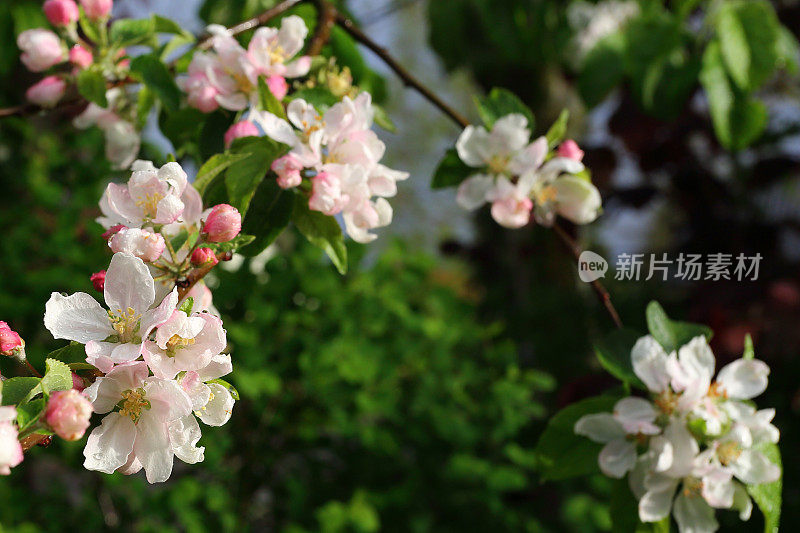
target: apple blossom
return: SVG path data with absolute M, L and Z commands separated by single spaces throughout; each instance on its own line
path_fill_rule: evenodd
M 10 469 L 22 462 L 23 458 L 23 451 L 18 438 L 18 431 L 14 424 L 17 415 L 16 408 L 12 406 L 2 406 L 0 409 L 0 475 L 10 475 Z
M 213 357 L 220 354 L 227 344 L 225 331 L 219 318 L 207 313 L 199 313 L 188 316 L 183 311 L 176 310 L 169 319 L 156 330 L 155 341 L 145 341 L 144 358 L 154 375 L 167 379 L 173 379 L 178 372 L 202 369 L 210 363 Z
M 127 226 L 121 224 L 117 224 L 110 227 L 101 235 L 103 239 L 107 241 L 111 239 L 115 234 L 124 229 L 127 229 Z
M 90 276 L 90 280 L 94 288 L 99 292 L 103 292 L 105 284 L 106 270 L 102 270 L 94 273 Z
M 66 55 L 59 37 L 51 31 L 38 28 L 24 31 L 17 37 L 17 45 L 23 52 L 20 59 L 31 72 L 41 72 L 55 65 L 64 61 Z
M 235 139 L 250 136 L 258 136 L 259 132 L 256 126 L 251 121 L 243 120 L 234 124 L 228 129 L 224 135 L 224 143 L 227 149 L 232 144 Z
M 584 151 L 580 149 L 578 145 L 575 141 L 571 139 L 567 139 L 562 142 L 559 146 L 557 151 L 559 156 L 571 159 L 578 161 L 582 161 L 584 155 Z
M 81 114 L 73 120 L 73 125 L 79 129 L 86 129 L 92 126 L 96 125 L 103 131 L 105 139 L 105 155 L 116 169 L 125 169 L 129 168 L 138 155 L 141 143 L 140 135 L 132 123 L 122 118 L 115 112 L 116 108 L 123 105 L 124 98 L 123 94 L 119 88 L 107 90 L 106 97 L 109 103 L 109 108 L 103 108 L 93 103 L 89 104 Z
M 47 0 L 43 5 L 43 10 L 50 23 L 58 27 L 73 24 L 79 19 L 79 10 L 77 4 L 72 0 Z
M 218 260 L 215 254 L 210 248 L 206 247 L 201 247 L 194 250 L 191 256 L 191 263 L 196 266 L 204 266 L 209 264 L 212 266 L 217 264 Z
M 66 84 L 63 79 L 57 76 L 47 76 L 29 88 L 26 92 L 26 97 L 29 101 L 42 107 L 53 107 L 60 101 L 63 96 L 66 89 Z
M 115 233 L 107 243 L 113 252 L 118 253 L 122 252 L 130 254 L 141 259 L 146 262 L 153 262 L 160 258 L 165 248 L 166 244 L 163 236 L 159 233 L 155 233 L 137 228 L 125 228 Z
M 96 20 L 101 20 L 109 17 L 113 6 L 113 0 L 80 0 L 80 3 L 89 19 Z
M 24 342 L 18 333 L 10 328 L 10 327 L 5 321 L 0 321 L 0 354 L 10 356 L 20 349 L 24 347 Z
M 207 242 L 228 242 L 238 235 L 241 229 L 241 215 L 237 209 L 227 204 L 218 204 L 212 208 L 205 220 L 203 227 L 203 233 Z
M 93 55 L 91 51 L 76 43 L 69 51 L 69 61 L 77 67 L 83 69 L 89 67 L 93 62 Z
M 167 481 L 171 473 L 174 455 L 170 426 L 173 422 L 190 414 L 192 405 L 188 396 L 176 381 L 149 377 L 147 365 L 143 362 L 132 362 L 115 367 L 84 391 L 93 404 L 95 411 L 102 414 L 107 413 L 100 425 L 91 432 L 84 449 L 84 467 L 109 474 L 119 469 L 129 474 L 143 468 L 150 483 Z
M 301 171 L 304 167 L 301 160 L 294 153 L 289 153 L 279 158 L 274 160 L 270 167 L 277 175 L 277 183 L 282 189 L 287 189 L 299 186 L 302 181 Z
M 177 304 L 177 293 L 174 289 L 156 308 L 151 309 L 155 299 L 154 281 L 147 267 L 142 260 L 129 254 L 118 253 L 113 256 L 107 272 L 104 287 L 104 298 L 110 310 L 105 310 L 87 293 L 76 293 L 68 297 L 54 292 L 47 303 L 44 320 L 45 326 L 55 338 L 71 340 L 86 344 L 87 362 L 95 365 L 102 371 L 109 371 L 114 365 L 137 359 L 142 354 L 143 342 L 156 327 L 169 319 Z
M 47 423 L 59 437 L 69 441 L 79 440 L 89 426 L 89 420 L 93 411 L 92 405 L 87 398 L 76 389 L 71 389 L 64 391 L 56 391 L 50 394 L 44 416 Z
M 260 27 L 255 33 L 249 44 L 247 54 L 249 59 L 259 74 L 269 77 L 278 76 L 293 78 L 305 75 L 309 71 L 311 64 L 311 57 L 303 56 L 293 61 L 289 61 L 302 49 L 308 30 L 302 18 L 296 15 L 292 15 L 282 19 L 280 29 L 269 27 Z

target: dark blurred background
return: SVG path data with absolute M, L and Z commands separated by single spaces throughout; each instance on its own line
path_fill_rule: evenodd
M 228 426 L 204 429 L 205 463 L 190 466 L 177 462 L 170 482 L 150 487 L 142 476 L 103 475 L 82 470 L 82 441 L 34 449 L 9 477 L 0 478 L 0 529 L 5 531 L 120 530 L 151 531 L 257 530 L 262 531 L 609 531 L 609 483 L 601 476 L 560 483 L 541 483 L 533 450 L 548 416 L 564 405 L 615 385 L 596 364 L 591 345 L 614 327 L 549 230 L 532 226 L 515 231 L 499 228 L 484 212 L 468 217 L 454 204 L 454 190 L 430 192 L 429 180 L 443 151 L 455 141 L 457 129 L 365 52 L 365 60 L 385 78 L 385 106 L 398 124 L 397 134 L 386 134 L 388 165 L 412 171 L 393 203 L 397 219 L 373 245 L 349 247 L 355 263 L 344 278 L 290 230 L 260 257 L 228 263 L 210 282 L 228 331 L 235 371 L 231 379 L 242 395 Z M 790 70 L 777 72 L 746 97 L 758 100 L 769 117 L 760 128 L 748 123 L 730 140 L 714 128 L 706 94 L 698 80 L 701 57 L 693 36 L 706 31 L 697 2 L 584 2 L 549 0 L 358 0 L 346 5 L 365 30 L 469 117 L 475 118 L 470 95 L 501 85 L 515 92 L 537 113 L 536 133 L 543 133 L 564 106 L 571 110 L 570 135 L 580 143 L 605 203 L 602 218 L 575 234 L 584 246 L 611 260 L 623 253 L 721 253 L 762 255 L 759 278 L 753 281 L 605 281 L 625 324 L 643 330 L 646 302 L 658 298 L 673 317 L 711 325 L 719 366 L 741 355 L 745 332 L 752 334 L 757 355 L 771 366 L 770 386 L 758 405 L 777 408 L 785 470 L 783 528 L 800 527 L 800 464 L 796 463 L 800 329 L 800 113 L 797 78 Z M 101 132 L 74 130 L 68 112 L 0 122 L 0 316 L 25 336 L 31 360 L 40 367 L 47 352 L 59 346 L 42 326 L 43 306 L 51 291 L 92 291 L 88 276 L 106 265 L 109 255 L 95 222 L 97 198 L 113 173 L 104 159 Z M 199 33 L 207 22 L 234 23 L 271 6 L 272 0 L 116 0 L 114 16 L 142 16 L 157 10 Z M 15 34 L 44 23 L 38 0 L 5 0 L 0 6 L 0 107 L 18 104 L 35 77 L 19 65 Z M 796 34 L 800 28 L 800 3 L 771 2 L 782 24 Z M 154 128 L 148 128 L 144 155 L 162 161 L 171 146 Z M 722 526 L 755 531 L 762 529 L 760 513 L 744 525 L 720 512 Z M 616 42 L 622 33 L 639 57 L 626 57 Z M 3 376 L 17 372 L 6 360 L 0 362 Z M 636 62 L 663 65 L 654 75 Z

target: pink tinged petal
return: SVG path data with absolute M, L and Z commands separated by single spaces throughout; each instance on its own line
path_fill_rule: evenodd
M 195 464 L 204 460 L 204 447 L 197 447 L 197 443 L 201 437 L 201 430 L 194 415 L 188 415 L 170 423 L 168 429 L 172 450 L 177 457 L 184 462 L 190 464 Z
M 2 406 L 0 409 L 0 423 L 12 422 L 16 419 L 17 415 L 16 407 L 12 406 Z
M 631 355 L 633 370 L 638 377 L 643 381 L 650 391 L 655 392 L 663 392 L 669 385 L 670 377 L 667 371 L 667 365 L 668 357 L 661 345 L 650 335 L 639 338 L 633 347 Z
M 211 390 L 208 385 L 202 382 L 197 372 L 193 371 L 187 371 L 179 382 L 184 392 L 186 392 L 190 399 L 193 411 L 199 410 L 209 402 L 211 395 Z
M 174 358 L 170 357 L 167 353 L 158 347 L 155 343 L 149 341 L 144 344 L 142 353 L 144 360 L 155 376 L 162 379 L 173 379 L 179 371 L 175 363 Z
M 141 354 L 141 344 L 137 343 L 125 343 L 123 344 L 119 344 L 114 348 L 109 357 L 114 364 L 118 364 L 130 362 L 136 360 Z
M 171 292 L 167 295 L 157 307 L 146 312 L 143 315 L 140 328 L 142 339 L 148 338 L 153 329 L 159 326 L 168 320 L 172 315 L 178 304 L 178 297 L 177 288 L 173 288 Z
M 287 64 L 286 65 L 282 76 L 289 78 L 294 78 L 303 76 L 309 72 L 311 65 L 313 59 L 309 56 L 302 56 Z
M 135 453 L 131 453 L 128 458 L 127 462 L 116 471 L 124 475 L 132 475 L 138 473 L 142 468 L 142 464 L 135 455 Z
M 728 470 L 721 468 L 715 468 L 702 477 L 702 486 L 701 493 L 707 504 L 715 508 L 727 509 L 733 506 L 734 492 L 734 484 L 732 480 L 732 475 Z
M 543 163 L 548 151 L 548 143 L 545 137 L 540 137 L 532 142 L 522 150 L 513 156 L 509 164 L 509 171 L 515 175 L 521 175 L 527 172 L 538 169 Z
M 679 480 L 658 474 L 649 474 L 645 480 L 645 485 L 646 491 L 639 501 L 638 507 L 639 511 L 639 517 L 642 522 L 658 522 L 669 515 L 673 498 L 679 482 Z
M 489 139 L 489 133 L 482 127 L 476 127 L 471 125 L 466 127 L 459 137 L 456 143 L 456 148 L 459 158 L 467 165 L 473 167 L 479 167 L 484 166 L 487 161 L 486 155 Z
M 305 39 L 308 33 L 308 29 L 303 19 L 299 16 L 295 15 L 291 15 L 282 19 L 280 29 L 277 35 L 277 43 L 283 50 L 287 57 L 292 57 L 302 49 Z
M 636 397 L 630 397 L 619 400 L 614 407 L 614 417 L 623 427 L 628 434 L 637 434 L 654 435 L 660 433 L 660 428 L 654 424 L 657 414 L 655 407 L 649 401 Z
M 490 175 L 476 174 L 468 178 L 459 185 L 456 197 L 456 202 L 463 208 L 469 210 L 477 209 L 487 201 L 487 196 L 494 186 L 494 180 Z
M 625 438 L 626 434 L 621 424 L 609 413 L 598 413 L 594 414 L 585 415 L 577 421 L 574 428 L 574 432 L 579 435 L 585 436 L 598 443 L 606 443 Z
M 149 309 L 155 298 L 155 291 L 153 278 L 148 268 L 142 260 L 131 255 L 118 253 L 113 256 L 109 267 L 106 273 L 106 280 L 104 290 L 105 301 L 111 311 L 115 313 L 123 312 L 130 308 L 134 310 L 137 314 L 141 314 Z
M 77 293 L 66 297 L 54 291 L 46 304 L 46 309 L 44 319 L 44 325 L 50 331 L 54 338 L 71 340 L 83 343 L 102 340 L 115 333 L 111 326 L 106 312 L 95 299 L 85 293 Z
M 248 104 L 247 97 L 242 93 L 234 93 L 229 95 L 219 94 L 214 98 L 220 106 L 231 111 L 240 111 L 246 108 Z
M 727 365 L 721 369 L 717 377 L 717 382 L 727 394 L 729 398 L 742 399 L 750 399 L 758 396 L 766 390 L 770 371 L 769 367 L 762 361 L 753 359 L 751 360 L 739 359 Z
M 146 392 L 146 397 L 151 403 L 150 414 L 168 422 L 187 415 L 191 413 L 191 401 L 189 397 L 177 382 L 173 380 L 168 380 L 151 377 L 144 381 L 143 386 Z
M 0 423 L 0 475 L 10 475 L 10 469 L 18 465 L 24 459 L 22 448 L 18 439 L 18 432 L 16 427 L 11 423 L 7 421 Z M 11 408 L 2 408 L 7 412 Z M 13 414 L 17 415 L 15 409 Z
M 108 342 L 96 341 L 89 341 L 85 346 L 86 358 L 86 362 L 95 366 L 103 373 L 107 373 L 115 366 L 110 356 L 117 344 Z
M 157 172 L 157 175 L 160 180 L 165 181 L 174 189 L 171 191 L 179 196 L 184 192 L 188 184 L 188 179 L 187 175 L 178 162 L 168 162 L 161 167 Z
M 92 402 L 95 411 L 102 414 L 111 411 L 120 400 L 123 391 L 138 388 L 148 373 L 147 366 L 142 362 L 137 362 L 117 366 L 107 373 L 105 377 L 101 377 L 83 391 L 84 395 Z
M 742 451 L 736 461 L 729 466 L 734 475 L 740 480 L 746 484 L 753 484 L 770 483 L 778 480 L 781 476 L 781 470 L 779 466 L 773 463 L 761 452 L 751 449 L 747 449 Z
M 577 174 L 583 171 L 585 167 L 581 162 L 562 157 L 555 157 L 543 165 L 540 169 L 539 173 L 544 181 L 549 182 L 555 180 L 560 174 Z
M 183 222 L 187 224 L 195 224 L 199 222 L 203 209 L 202 199 L 198 191 L 192 186 L 187 186 L 182 195 L 181 200 L 185 206 L 182 215 Z
M 183 212 L 184 208 L 184 204 L 178 196 L 172 195 L 168 195 L 157 203 L 156 210 L 156 217 L 152 220 L 156 224 L 169 224 L 174 222 L 179 219 Z
M 232 365 L 231 356 L 228 354 L 221 354 L 213 357 L 210 363 L 204 368 L 197 371 L 200 381 L 207 381 L 220 378 L 231 373 L 232 371 Z
M 166 481 L 171 475 L 174 457 L 169 438 L 167 422 L 153 415 L 149 410 L 142 414 L 136 427 L 136 438 L 134 448 L 134 453 L 145 471 L 147 480 L 150 484 Z
M 719 525 L 715 517 L 715 512 L 713 508 L 709 506 L 702 497 L 695 495 L 686 495 L 682 493 L 675 499 L 674 508 L 674 516 L 681 533 L 712 533 L 718 529 Z
M 155 340 L 157 345 L 162 349 L 167 349 L 169 341 L 174 335 L 184 339 L 192 339 L 200 333 L 204 325 L 204 321 L 198 317 L 187 317 L 186 313 L 175 309 L 169 319 L 157 328 Z
M 99 471 L 109 474 L 126 464 L 133 449 L 137 431 L 136 427 L 130 418 L 123 416 L 118 413 L 111 413 L 103 419 L 101 425 L 95 428 L 88 437 L 83 453 L 85 458 L 84 467 L 89 470 Z
M 200 420 L 206 424 L 212 426 L 219 426 L 223 425 L 230 419 L 235 401 L 227 388 L 217 383 L 212 383 L 208 385 L 211 390 L 212 395 L 210 401 L 196 413 Z
M 190 318 L 201 322 L 201 330 L 194 338 L 194 344 L 176 350 L 174 357 L 176 366 L 181 370 L 199 370 L 204 368 L 211 362 L 213 357 L 220 354 L 225 348 L 227 344 L 226 333 L 222 326 L 222 322 L 219 318 L 207 313 L 204 313 Z
M 604 474 L 612 478 L 621 479 L 630 470 L 634 467 L 636 460 L 636 445 L 632 441 L 621 440 L 615 440 L 605 445 L 598 456 L 598 463 L 601 470 Z

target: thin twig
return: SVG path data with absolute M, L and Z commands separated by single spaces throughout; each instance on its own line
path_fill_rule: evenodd
M 599 280 L 594 280 L 591 285 L 598 298 L 604 306 L 615 324 L 617 328 L 622 328 L 623 324 L 612 302 L 608 292 Z M 577 263 L 582 252 L 581 248 L 569 233 L 556 222 L 553 226 L 553 230 L 564 246 L 573 256 Z
M 189 273 L 184 280 L 177 282 L 179 302 L 183 301 L 194 286 L 201 280 L 214 268 L 215 264 L 214 262 L 209 262 L 209 264 L 198 268 Z
M 323 0 L 315 0 L 314 3 L 317 9 L 317 25 L 314 34 L 309 43 L 307 54 L 311 56 L 319 55 L 324 45 L 329 41 L 332 27 L 336 24 L 337 11 L 329 1 Z
M 262 25 L 287 11 L 305 0 L 284 0 L 273 7 L 252 18 L 235 25 L 229 28 L 229 33 L 234 36 Z M 211 46 L 211 37 L 213 36 L 209 35 L 200 40 L 197 46 L 201 49 L 206 49 Z
M 25 365 L 31 374 L 36 377 L 41 378 L 42 376 L 32 365 L 26 358 L 24 362 Z
M 432 91 L 425 86 L 396 61 L 388 52 L 365 34 L 349 19 L 339 12 L 336 17 L 337 24 L 350 34 L 354 39 L 372 51 L 382 60 L 400 77 L 404 84 L 413 88 L 429 101 L 463 128 L 465 128 L 469 125 L 469 121 L 447 104 Z

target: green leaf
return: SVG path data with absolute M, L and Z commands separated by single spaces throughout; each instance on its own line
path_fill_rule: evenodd
M 515 95 L 506 89 L 500 88 L 493 88 L 487 96 L 474 98 L 481 118 L 487 128 L 491 129 L 496 120 L 510 114 L 515 113 L 524 115 L 528 121 L 528 127 L 533 131 L 535 124 L 533 114 L 531 110 Z
M 614 33 L 598 41 L 585 57 L 578 80 L 578 89 L 584 101 L 589 107 L 593 107 L 603 101 L 610 91 L 622 81 L 624 74 L 624 60 L 625 40 L 622 33 Z
M 765 533 L 777 533 L 779 528 L 782 500 L 782 484 L 783 472 L 779 479 L 771 483 L 746 486 L 748 492 L 764 516 L 764 529 Z M 780 450 L 776 444 L 766 443 L 759 447 L 761 452 L 773 463 L 782 468 L 782 464 Z
M 68 365 L 71 371 L 75 372 L 79 371 L 92 370 L 98 370 L 95 366 L 88 363 L 69 363 Z
M 747 360 L 754 359 L 754 348 L 752 338 L 748 332 L 745 336 L 744 345 L 744 349 L 742 358 Z
M 219 153 L 208 159 L 199 170 L 193 184 L 195 188 L 202 196 L 211 183 L 225 170 L 232 164 L 249 156 L 249 154 L 237 153 Z
M 40 398 L 32 401 L 23 403 L 17 406 L 17 420 L 19 433 L 22 434 L 39 421 L 45 410 L 46 406 L 46 402 L 44 398 Z
M 736 89 L 731 82 L 724 67 L 718 41 L 712 41 L 707 47 L 703 56 L 700 80 L 707 94 L 711 116 L 717 138 L 724 147 L 731 150 L 740 150 L 750 145 L 761 136 L 767 125 L 767 110 L 763 103 Z
M 94 103 L 101 107 L 108 108 L 108 102 L 106 96 L 106 82 L 104 77 L 98 69 L 94 68 L 88 68 L 80 72 L 77 77 L 77 87 L 80 94 L 89 101 Z
M 447 151 L 437 167 L 432 179 L 431 188 L 438 189 L 452 187 L 460 185 L 466 178 L 475 173 L 475 169 L 471 168 L 461 161 L 455 148 Z
M 151 90 L 155 93 L 168 109 L 175 110 L 179 108 L 182 93 L 175 83 L 174 77 L 157 55 L 152 54 L 135 57 L 131 62 L 130 70 L 139 79 Z
M 187 145 L 197 143 L 201 129 L 206 120 L 206 115 L 194 108 L 185 108 L 173 113 L 161 112 L 159 118 L 159 126 L 161 131 L 170 141 L 176 150 L 180 150 Z M 220 151 L 222 151 L 222 142 L 220 138 Z
M 198 145 L 202 159 L 209 159 L 214 155 L 225 151 L 224 140 L 224 135 L 227 130 L 232 124 L 234 119 L 234 115 L 221 109 L 209 114 L 201 119 L 202 128 L 200 132 Z M 233 146 L 236 146 L 236 141 Z
M 779 58 L 779 67 L 783 68 L 788 72 L 792 74 L 797 74 L 800 69 L 798 62 L 798 56 L 800 56 L 800 44 L 792 32 L 785 27 L 781 25 L 779 38 L 777 46 L 777 51 Z
M 170 245 L 174 251 L 178 251 L 188 241 L 189 235 L 188 231 L 183 227 L 180 232 L 176 235 L 170 239 Z
M 151 17 L 153 23 L 154 31 L 157 33 L 166 33 L 178 35 L 190 40 L 193 42 L 195 39 L 194 35 L 190 32 L 186 30 L 178 23 L 170 19 L 154 13 Z
M 745 2 L 738 1 L 722 3 L 716 17 L 716 31 L 721 53 L 728 71 L 736 84 L 742 91 L 754 91 L 772 76 L 777 66 L 780 35 L 780 24 L 773 8 L 768 2 L 760 0 L 749 0 Z
M 137 94 L 136 115 L 136 127 L 140 130 L 145 126 L 149 113 L 155 104 L 156 98 L 155 94 L 145 86 L 142 86 Z
M 642 336 L 639 332 L 626 328 L 613 331 L 595 345 L 595 352 L 602 366 L 611 374 L 627 384 L 646 389 L 644 385 L 634 372 L 632 367 L 631 354 L 632 349 L 637 340 Z
M 300 89 L 294 92 L 289 96 L 292 100 L 297 99 L 302 99 L 311 104 L 319 111 L 321 112 L 334 105 L 339 102 L 339 98 L 334 95 L 327 87 L 318 86 L 318 87 Z
M 341 274 L 345 274 L 347 270 L 347 251 L 341 229 L 335 218 L 309 209 L 307 199 L 301 195 L 297 195 L 292 215 L 292 221 L 298 229 L 311 243 L 320 248 L 326 253 Z
M 552 149 L 562 142 L 566 135 L 568 122 L 570 113 L 568 109 L 563 109 L 556 120 L 546 133 L 546 138 L 548 142 L 548 147 Z
M 286 114 L 283 105 L 274 95 L 267 85 L 265 79 L 259 76 L 258 80 L 259 102 L 262 109 L 282 119 L 286 120 Z
M 48 394 L 53 391 L 72 389 L 73 384 L 72 375 L 68 365 L 61 361 L 49 358 L 46 361 L 46 371 L 41 381 L 41 388 L 44 393 Z
M 276 239 L 286 227 L 291 219 L 294 203 L 294 193 L 278 186 L 274 177 L 270 176 L 259 185 L 251 202 L 250 207 L 242 225 L 242 231 L 255 237 L 254 243 L 246 248 L 242 255 L 251 257 L 259 254 Z
M 258 187 L 269 171 L 271 163 L 276 159 L 281 156 L 288 150 L 287 146 L 266 137 L 247 137 L 236 139 L 231 148 L 231 153 L 249 153 L 248 157 L 234 163 L 226 170 L 225 181 L 230 204 L 237 208 L 244 218 L 248 210 L 251 201 Z
M 187 315 L 191 315 L 191 312 L 194 305 L 194 297 L 187 297 L 177 309 L 183 312 Z
M 92 41 L 96 43 L 99 43 L 101 39 L 98 27 L 98 23 L 91 20 L 86 16 L 84 10 L 80 8 L 80 16 L 79 21 L 80 27 L 84 34 Z
M 34 377 L 15 377 L 2 381 L 2 405 L 15 405 L 27 397 L 34 389 L 37 389 L 42 379 Z
M 612 411 L 614 405 L 620 398 L 615 395 L 603 395 L 582 400 L 563 409 L 550 419 L 537 444 L 536 451 L 539 458 L 542 480 L 559 480 L 598 472 L 598 455 L 603 446 L 574 433 L 575 424 L 583 415 Z
M 207 246 L 213 250 L 215 254 L 228 253 L 232 253 L 237 251 L 241 248 L 246 246 L 255 240 L 255 236 L 240 233 L 239 235 L 230 241 L 222 243 L 207 243 Z
M 650 333 L 668 353 L 676 350 L 696 337 L 701 335 L 710 340 L 713 334 L 712 330 L 707 326 L 693 323 L 674 321 L 669 318 L 661 305 L 655 301 L 651 301 L 648 305 L 646 311 L 647 324 Z
M 374 121 L 376 125 L 387 131 L 394 133 L 396 132 L 396 127 L 394 123 L 391 118 L 383 107 L 377 105 L 373 105 L 374 115 Z
M 214 383 L 219 384 L 226 388 L 231 394 L 234 400 L 239 401 L 240 397 L 238 392 L 235 387 L 228 382 L 222 379 L 218 378 L 209 381 L 206 383 Z
M 48 354 L 48 358 L 60 361 L 66 363 L 73 363 L 85 361 L 86 357 L 85 349 L 84 345 L 75 341 L 71 341 L 68 345 L 53 351 Z
M 119 48 L 124 48 L 129 46 L 147 43 L 155 37 L 155 29 L 156 25 L 153 18 L 137 19 L 132 19 L 122 18 L 114 21 L 110 28 L 109 37 L 112 45 Z

